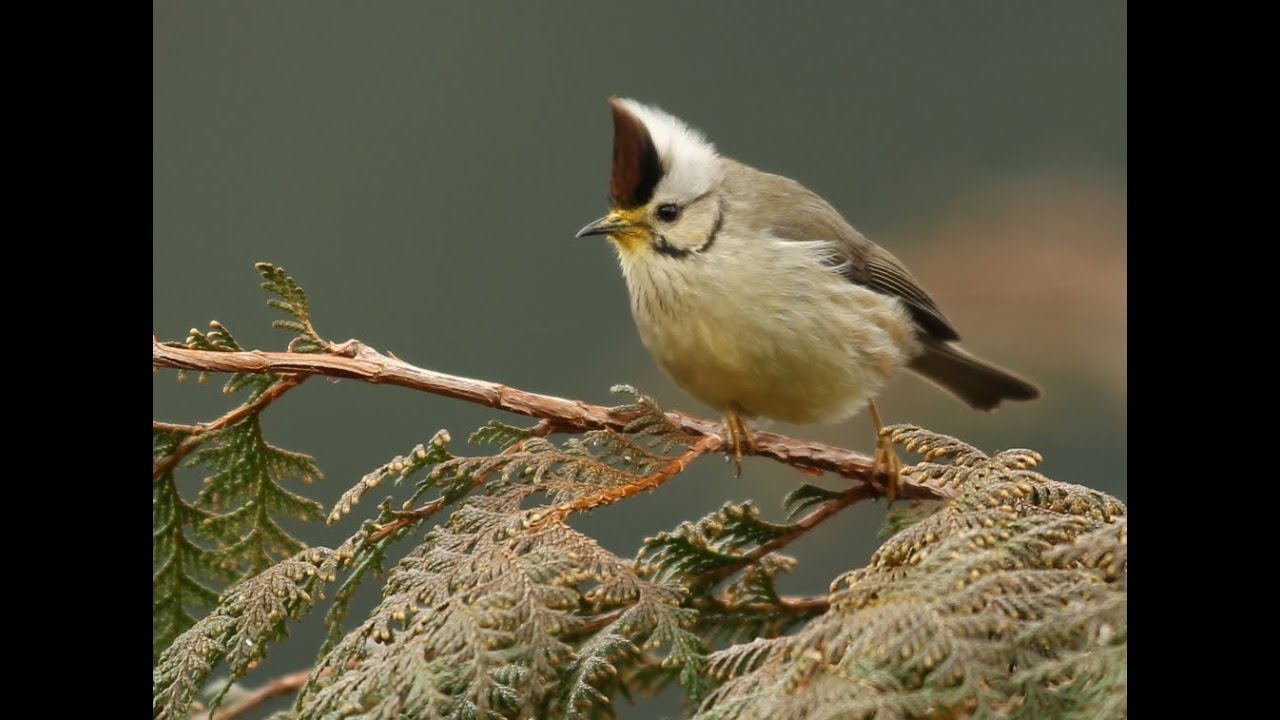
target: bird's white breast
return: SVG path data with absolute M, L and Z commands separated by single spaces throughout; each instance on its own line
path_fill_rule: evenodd
M 620 252 L 621 264 L 631 296 L 632 311 L 643 343 L 670 377 L 687 392 L 718 410 L 736 409 L 745 414 L 798 423 L 833 421 L 854 413 L 918 350 L 908 315 L 897 300 L 851 283 L 820 262 L 831 250 L 826 243 L 784 241 L 770 238 L 739 238 L 723 236 L 705 254 L 671 257 L 651 252 Z

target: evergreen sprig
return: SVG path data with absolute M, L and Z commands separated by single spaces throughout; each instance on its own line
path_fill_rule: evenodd
M 656 486 L 712 445 L 679 430 L 652 399 L 625 385 L 630 402 L 610 410 L 609 427 L 555 442 L 546 435 L 566 429 L 552 417 L 529 429 L 493 422 L 472 433 L 471 441 L 497 450 L 455 457 L 445 431 L 367 474 L 344 493 L 326 518 L 336 524 L 385 481 L 414 486 L 380 503 L 338 549 L 306 548 L 280 525 L 285 519 L 316 520 L 326 515 L 318 504 L 285 488 L 283 482 L 321 477 L 314 459 L 267 444 L 258 413 L 302 376 L 235 374 L 224 390 L 249 389 L 247 404 L 214 423 L 188 426 L 156 422 L 153 429 L 153 700 L 157 717 L 184 718 L 215 671 L 224 664 L 231 678 L 213 693 L 213 707 L 295 620 L 318 604 L 324 584 L 341 580 L 325 618 L 330 635 L 293 707 L 272 718 L 612 718 L 616 697 L 649 693 L 677 680 L 698 718 L 1124 717 L 1127 682 L 1127 525 L 1125 505 L 1101 492 L 1048 479 L 1035 470 L 1041 456 L 1027 449 L 987 454 L 962 441 L 913 426 L 889 427 L 888 436 L 925 457 L 903 471 L 918 485 L 947 486 L 950 499 L 899 505 L 886 520 L 881 546 L 865 566 L 841 574 L 824 597 L 796 598 L 780 594 L 776 581 L 798 561 L 777 551 L 864 494 L 865 486 L 835 492 L 807 484 L 787 496 L 787 523 L 764 521 L 753 502 L 729 502 L 703 518 L 645 540 L 634 561 L 623 560 L 567 524 L 571 516 Z M 313 331 L 307 294 L 282 268 L 258 265 L 272 306 L 290 315 L 274 324 L 295 333 L 292 351 L 337 351 Z M 354 591 L 374 576 L 383 582 L 381 603 L 353 628 L 345 625 Z M 216 321 L 206 334 L 193 330 L 182 346 L 216 352 L 240 351 L 234 336 Z M 196 447 L 186 466 L 206 471 L 205 487 L 193 500 L 183 496 L 176 467 Z M 451 515 L 421 535 L 429 517 Z
M 741 503 L 727 502 L 720 510 L 694 523 L 684 522 L 672 532 L 664 532 L 645 540 L 637 560 L 640 572 L 667 580 L 696 585 L 700 576 L 738 563 L 743 559 L 743 547 L 759 545 L 794 530 L 795 526 L 773 524 L 759 518 L 759 508 L 749 501 Z
M 285 489 L 281 483 L 291 478 L 309 483 L 321 474 L 312 457 L 272 446 L 263 439 L 259 418 L 254 415 L 216 434 L 215 442 L 198 450 L 189 464 L 193 467 L 202 466 L 211 472 L 195 502 L 196 507 L 209 513 L 201 522 L 199 533 L 217 544 L 218 548 L 210 554 L 213 561 L 236 576 L 250 576 L 268 568 L 279 559 L 300 552 L 306 545 L 293 537 L 278 524 L 276 517 L 305 522 L 324 518 L 323 507 L 315 501 Z
M 172 468 L 162 474 L 153 485 L 153 663 L 157 660 L 164 649 L 170 646 L 176 637 L 195 623 L 197 619 L 192 610 L 209 610 L 217 604 L 218 592 L 210 586 L 211 580 L 222 576 L 208 559 L 209 551 L 188 537 L 186 528 L 198 525 L 212 515 L 183 499 Z M 155 430 L 153 434 L 153 456 L 158 460 L 172 453 L 188 434 L 165 430 Z
M 279 525 L 277 518 L 308 522 L 323 517 L 320 504 L 286 489 L 282 483 L 296 478 L 308 483 L 323 476 L 312 457 L 273 446 L 264 440 L 259 415 L 262 408 L 253 405 L 279 378 L 273 374 L 233 373 L 223 388 L 226 395 L 248 390 L 243 406 L 254 411 L 216 431 L 202 426 L 157 425 L 153 432 L 153 457 L 159 473 L 153 484 L 153 661 L 198 619 L 193 611 L 206 611 L 216 605 L 218 587 L 247 578 L 304 549 L 305 545 Z M 217 321 L 210 321 L 208 333 L 193 328 L 180 346 L 211 352 L 238 352 L 244 350 L 228 328 Z M 206 469 L 205 486 L 192 502 L 182 493 L 176 465 L 189 449 L 195 449 L 185 467 Z M 292 305 L 306 312 L 305 295 L 293 280 L 273 270 L 273 292 L 288 292 Z
M 667 657 L 686 664 L 697 641 L 685 628 L 694 620 L 690 612 L 679 607 L 679 590 L 644 580 L 597 543 L 554 518 L 533 524 L 519 521 L 522 501 L 540 489 L 534 484 L 504 483 L 500 491 L 467 499 L 445 525 L 439 526 L 389 574 L 382 602 L 365 622 L 347 635 L 321 661 L 299 700 L 299 718 L 320 718 L 342 713 L 347 717 L 556 717 L 562 703 L 589 703 L 597 696 L 578 685 L 607 682 L 611 674 L 601 668 L 637 654 L 627 643 L 670 647 Z M 583 608 L 601 611 L 625 601 L 632 604 L 607 628 L 618 637 L 588 645 L 590 672 L 578 666 L 574 638 L 592 618 Z
M 266 654 L 266 645 L 287 635 L 287 621 L 301 616 L 318 598 L 321 584 L 334 579 L 333 551 L 323 548 L 312 548 L 273 566 L 269 570 L 236 585 L 225 592 L 216 609 L 178 637 L 161 655 L 153 671 L 153 703 L 157 717 L 169 719 L 183 718 L 195 697 L 213 670 L 221 664 L 226 664 L 231 677 L 210 703 L 215 709 L 232 683 Z
M 295 352 L 310 353 L 324 352 L 329 344 L 317 334 L 311 323 L 309 300 L 303 288 L 281 268 L 270 263 L 260 262 L 255 265 L 263 280 L 261 287 L 276 296 L 268 300 L 268 305 L 289 315 L 291 320 L 274 320 L 272 326 L 295 333 L 297 337 L 290 345 L 290 350 Z
M 833 581 L 829 610 L 793 635 L 734 646 L 711 655 L 710 672 L 725 681 L 701 706 L 698 718 L 761 718 L 806 716 L 821 709 L 822 716 L 856 718 L 1011 715 L 1015 717 L 1123 717 L 1126 691 L 1124 543 L 1128 537 L 1123 505 L 1102 493 L 1049 480 L 1031 470 L 1027 451 L 1010 451 L 989 458 L 951 438 L 914 428 L 903 434 L 930 458 L 949 457 L 963 464 L 964 472 L 949 474 L 926 468 L 930 476 L 961 485 L 959 494 L 943 507 L 898 529 L 864 566 Z
M 227 327 L 214 320 L 209 322 L 209 333 L 202 332 L 196 328 L 192 328 L 183 344 L 188 348 L 200 350 L 220 352 L 237 352 L 243 350 Z M 223 388 L 223 393 L 231 395 L 246 387 L 249 391 L 247 401 L 251 401 L 271 386 L 276 379 L 275 375 L 242 372 L 233 373 Z M 202 373 L 199 378 L 200 383 L 204 381 L 207 376 Z

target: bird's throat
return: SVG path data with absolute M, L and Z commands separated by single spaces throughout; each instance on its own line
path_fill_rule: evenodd
M 645 232 L 638 230 L 631 230 L 620 233 L 612 234 L 608 236 L 621 253 L 628 255 L 634 255 L 642 252 L 646 250 L 649 244 L 649 240 Z

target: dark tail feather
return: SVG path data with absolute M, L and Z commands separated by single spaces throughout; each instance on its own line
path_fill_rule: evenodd
M 960 348 L 949 344 L 935 342 L 926 344 L 924 352 L 911 361 L 910 368 L 977 409 L 988 410 L 995 408 L 1003 399 L 1018 400 L 1029 400 L 1037 398 L 1042 394 L 1039 388 L 1003 369 L 972 356 Z

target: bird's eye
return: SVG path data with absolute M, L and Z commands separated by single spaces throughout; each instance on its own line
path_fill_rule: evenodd
M 674 204 L 667 203 L 659 206 L 656 210 L 656 217 L 661 221 L 669 223 L 675 221 L 678 217 L 680 213 L 680 207 Z

